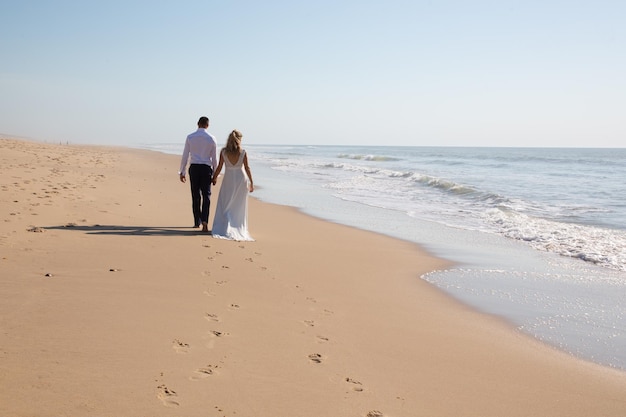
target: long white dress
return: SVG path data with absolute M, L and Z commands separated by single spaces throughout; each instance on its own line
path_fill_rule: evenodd
M 240 241 L 251 241 L 255 240 L 249 235 L 247 222 L 248 206 L 247 198 L 249 191 L 248 179 L 243 169 L 243 163 L 245 150 L 242 150 L 236 164 L 232 164 L 222 149 L 222 155 L 224 162 L 224 173 L 218 197 L 212 229 L 212 233 L 213 237 Z

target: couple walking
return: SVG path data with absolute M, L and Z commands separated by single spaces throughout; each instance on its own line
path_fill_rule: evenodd
M 209 118 L 202 116 L 198 122 L 198 130 L 187 136 L 182 157 L 179 175 L 181 182 L 186 182 L 185 170 L 189 161 L 189 176 L 192 198 L 192 206 L 195 228 L 202 226 L 202 232 L 208 232 L 208 224 L 211 190 L 211 184 L 215 185 L 222 168 L 226 168 L 219 194 L 212 227 L 212 233 L 213 237 L 242 241 L 249 241 L 254 240 L 249 234 L 247 224 L 247 198 L 248 192 L 253 192 L 254 187 L 246 153 L 241 146 L 242 135 L 240 131 L 234 130 L 230 133 L 226 145 L 220 152 L 219 163 L 216 162 L 217 146 L 214 136 L 207 132 L 209 125 Z

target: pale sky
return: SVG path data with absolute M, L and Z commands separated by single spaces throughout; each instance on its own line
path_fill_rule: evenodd
M 210 130 L 222 144 L 231 130 L 237 127 L 250 144 L 345 144 L 350 145 L 626 147 L 626 0 L 400 1 L 335 0 L 299 1 L 86 1 L 0 1 L 0 133 L 56 142 L 128 145 L 181 142 L 196 126 L 197 119 L 204 114 L 211 118 Z

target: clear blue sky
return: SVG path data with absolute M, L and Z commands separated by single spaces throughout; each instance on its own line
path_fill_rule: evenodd
M 126 145 L 183 141 L 202 114 L 211 117 L 211 130 L 222 144 L 231 128 L 239 128 L 249 143 L 486 146 L 577 146 L 626 147 L 626 1 L 495 0 L 491 1 L 340 1 L 131 1 L 14 1 L 0 3 L 0 132 L 49 141 Z

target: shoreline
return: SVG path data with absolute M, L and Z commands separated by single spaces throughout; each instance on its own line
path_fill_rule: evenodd
M 319 218 L 376 232 L 416 243 L 438 257 L 453 261 L 455 265 L 442 271 L 426 274 L 423 278 L 460 301 L 486 313 L 501 317 L 513 324 L 516 328 L 542 341 L 581 358 L 626 371 L 626 355 L 623 325 L 621 321 L 622 290 L 625 274 L 578 259 L 540 250 L 522 241 L 498 234 L 451 226 L 441 219 L 425 219 L 397 207 L 389 209 L 385 204 L 357 202 L 335 191 L 332 184 L 346 181 L 340 168 L 336 180 L 316 179 L 295 168 L 293 176 L 284 174 L 281 168 L 291 165 L 270 158 L 288 154 L 287 149 L 275 150 L 270 154 L 264 154 L 254 162 L 257 170 L 262 167 L 262 175 L 267 176 L 268 188 L 261 188 L 256 196 L 267 202 L 303 208 L 303 212 Z M 375 153 L 369 147 L 357 149 L 343 149 L 343 154 L 358 155 L 362 154 L 399 156 L 391 151 Z M 338 152 L 312 151 L 320 153 L 325 166 Z M 304 166 L 318 164 L 306 156 L 295 165 Z M 396 173 L 411 172 L 410 168 L 406 165 L 392 168 Z M 322 169 L 320 177 L 334 178 L 332 173 Z M 598 305 L 604 305 L 603 313 L 594 308 Z M 386 194 L 382 193 L 377 200 L 384 202 Z M 379 194 L 373 188 L 372 195 Z
M 250 199 L 249 225 L 256 242 L 221 241 L 195 232 L 189 227 L 190 204 L 187 184 L 180 184 L 176 175 L 179 157 L 146 150 L 78 145 L 57 145 L 1 139 L 3 179 L 0 203 L 6 214 L 0 236 L 3 272 L 1 358 L 5 365 L 0 378 L 0 410 L 3 415 L 217 415 L 367 415 L 379 410 L 383 416 L 412 415 L 623 415 L 626 411 L 626 373 L 580 360 L 516 331 L 508 323 L 465 306 L 418 276 L 449 264 L 432 256 L 413 243 L 311 217 L 296 209 Z

